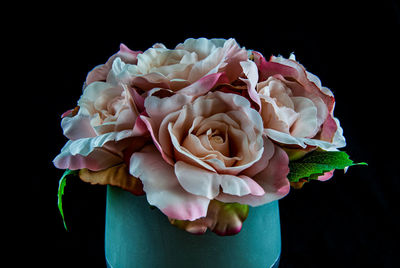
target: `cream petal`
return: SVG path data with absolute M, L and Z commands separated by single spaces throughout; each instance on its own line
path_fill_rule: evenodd
M 161 98 L 154 96 L 150 94 L 145 100 L 144 104 L 146 111 L 150 118 L 154 121 L 155 125 L 159 126 L 165 117 L 167 115 L 174 112 L 179 110 L 186 104 L 191 102 L 192 97 L 186 95 L 180 94 L 175 94 L 169 97 Z M 153 95 L 158 90 L 156 89 L 152 91 Z
M 109 72 L 107 76 L 107 80 L 106 81 L 111 84 L 117 85 L 120 82 L 124 83 L 128 83 L 131 79 L 133 76 L 138 74 L 138 69 L 136 64 L 128 64 L 123 61 L 122 61 L 120 57 L 117 57 L 113 62 L 112 67 Z
M 223 52 L 222 48 L 217 48 L 213 51 L 206 57 L 200 61 L 196 62 L 193 66 L 188 77 L 188 81 L 194 82 L 207 75 L 213 74 L 218 72 L 219 68 L 224 65 L 223 58 Z
M 224 60 L 227 64 L 221 68 L 219 68 L 218 72 L 225 72 L 227 77 L 229 81 L 234 81 L 240 76 L 243 71 L 240 62 L 248 60 L 248 52 L 245 48 L 240 48 L 239 44 L 232 37 L 225 42 L 223 46 L 224 52 Z
M 297 138 L 290 135 L 286 133 L 280 132 L 273 129 L 264 129 L 264 134 L 274 141 L 284 144 L 288 144 L 297 145 L 303 148 L 307 148 L 307 145 L 320 147 L 321 149 L 325 150 L 329 150 L 332 148 L 332 144 L 328 142 L 314 139 L 304 138 Z
M 203 144 L 203 143 L 200 139 L 200 137 L 198 137 L 192 134 L 189 134 L 184 140 L 182 144 L 183 147 L 187 149 L 190 153 L 199 158 L 202 158 L 209 155 L 209 154 L 213 153 L 212 148 L 206 148 Z
M 137 61 L 137 55 L 141 53 L 140 51 L 133 51 L 123 44 L 120 44 L 120 48 L 119 52 L 110 57 L 106 63 L 95 67 L 92 71 L 89 72 L 86 78 L 85 84 L 88 85 L 96 81 L 105 81 L 110 74 L 112 68 L 112 64 L 113 64 L 116 58 L 120 58 L 123 62 L 134 65 Z
M 191 153 L 189 150 L 182 146 L 180 144 L 176 137 L 172 134 L 172 123 L 168 123 L 168 129 L 170 136 L 171 141 L 175 152 L 175 158 L 180 160 L 184 160 L 184 161 L 193 165 L 198 166 L 211 171 L 215 172 L 215 169 Z
M 250 97 L 253 101 L 259 105 L 259 106 L 261 110 L 261 103 L 259 95 L 257 93 L 256 88 L 258 80 L 258 70 L 256 64 L 252 61 L 249 60 L 240 62 L 244 74 L 247 78 L 248 79 L 242 78 L 238 78 L 240 79 L 244 82 L 246 83 L 248 92 Z
M 216 129 L 220 130 L 224 132 L 226 131 L 228 126 L 231 126 L 238 129 L 240 128 L 240 125 L 234 120 L 230 117 L 228 113 L 224 113 L 217 111 L 219 112 L 215 114 L 210 116 L 205 115 L 206 119 L 205 117 L 200 124 L 193 130 L 197 136 L 198 135 L 205 133 L 210 129 Z
M 289 133 L 290 123 L 292 123 L 296 120 L 298 116 L 296 112 L 286 107 L 281 108 L 276 105 L 273 100 L 267 99 L 262 96 L 262 105 L 260 114 L 261 114 L 263 121 L 264 128 L 268 128 L 277 130 L 285 133 Z
M 274 145 L 271 141 L 271 140 L 266 137 L 263 137 L 264 144 L 263 148 L 263 152 L 260 159 L 253 164 L 248 168 L 242 171 L 241 174 L 250 177 L 254 177 L 254 175 L 258 174 L 268 166 L 270 160 L 275 152 Z
M 114 147 L 118 147 L 118 142 L 130 137 L 132 137 L 132 130 L 124 130 L 126 131 L 108 133 L 100 136 L 79 139 L 73 141 L 71 140 L 66 143 L 62 149 L 60 154 L 53 161 L 56 167 L 63 169 L 76 169 L 87 168 L 93 170 L 97 170 L 109 167 L 117 163 L 122 161 L 122 153 L 120 148 L 114 150 Z
M 149 132 L 155 147 L 158 149 L 161 154 L 163 159 L 172 166 L 174 164 L 173 157 L 173 150 L 171 144 L 167 142 L 165 146 L 161 146 L 160 142 L 163 140 L 159 141 L 159 130 L 157 125 L 155 124 L 153 119 L 142 115 L 140 118 L 146 127 Z M 167 138 L 169 137 L 164 137 Z
M 262 94 L 267 91 L 268 91 L 268 97 L 270 97 L 274 99 L 278 106 L 284 106 L 289 108 L 294 109 L 294 105 L 291 98 L 292 97 L 292 93 L 290 89 L 280 80 L 274 77 L 271 77 L 266 81 L 269 84 L 261 91 L 258 93 Z
M 140 74 L 146 74 L 150 73 L 150 71 L 153 65 L 165 60 L 166 56 L 168 56 L 164 52 L 168 50 L 165 48 L 149 48 L 143 53 L 138 55 L 137 58 L 137 69 Z
M 222 193 L 215 198 L 216 199 L 223 202 L 230 203 L 234 202 L 242 204 L 247 204 L 251 206 L 259 206 L 282 198 L 287 195 L 290 189 L 290 184 L 286 176 L 289 171 L 288 164 L 289 162 L 287 154 L 280 148 L 274 144 L 274 153 L 270 160 L 267 168 L 253 177 L 254 181 L 263 188 L 265 194 L 259 196 L 251 194 L 246 195 L 242 196 L 235 196 L 230 194 Z
M 292 136 L 302 138 L 315 136 L 319 130 L 319 126 L 317 120 L 317 109 L 314 104 L 310 99 L 303 97 L 292 97 L 292 100 L 295 106 L 295 109 L 299 116 L 295 122 L 290 129 L 290 133 Z
M 212 199 L 218 195 L 220 190 L 220 178 L 218 174 L 213 172 L 210 172 L 192 165 L 186 163 L 182 161 L 178 161 L 174 167 L 177 178 L 180 184 L 184 189 L 190 193 Z
M 189 130 L 192 126 L 192 124 L 194 120 L 194 116 L 192 111 L 191 110 L 191 106 L 184 106 L 179 112 L 177 117 L 172 124 L 172 130 L 171 128 L 172 135 L 174 135 L 177 139 L 180 144 L 188 133 L 190 131 Z M 169 121 L 171 121 L 167 119 L 163 122 Z
M 96 136 L 96 134 L 92 127 L 90 123 L 90 119 L 89 115 L 86 114 L 81 111 L 85 108 L 81 108 L 79 112 L 75 116 L 69 117 L 64 117 L 61 122 L 62 130 L 63 128 L 63 133 L 67 138 L 71 140 L 75 140 L 83 138 L 94 137 Z
M 247 176 L 238 176 L 240 177 L 224 174 L 220 174 L 212 172 L 193 166 L 179 160 L 175 165 L 175 173 L 180 183 L 185 190 L 191 193 L 212 199 L 218 195 L 221 187 L 223 192 L 233 195 L 240 196 L 246 195 L 251 193 L 255 195 L 263 195 L 264 191 L 260 186 Z
M 188 38 L 183 43 L 176 45 L 176 49 L 182 50 L 186 50 L 190 52 L 195 52 L 199 57 L 199 59 L 202 59 L 206 57 L 211 53 L 218 47 L 222 47 L 225 40 L 223 39 L 212 39 L 200 38 L 196 39 L 192 38 Z
M 289 133 L 289 130 L 292 125 L 297 119 L 299 115 L 294 109 L 294 104 L 291 97 L 291 91 L 280 80 L 273 77 L 269 77 L 267 81 L 259 83 L 257 87 L 262 102 L 261 113 L 263 119 L 264 127 L 267 128 L 271 128 L 282 132 Z
M 235 164 L 238 166 L 243 165 L 247 165 L 248 163 L 253 162 L 255 158 L 259 158 L 263 148 L 263 142 L 261 134 L 263 132 L 254 131 L 254 125 L 252 129 L 251 126 L 244 126 L 243 123 L 245 122 L 241 122 L 241 128 L 239 129 L 235 128 L 231 126 L 228 131 L 228 135 L 230 140 L 231 148 L 231 154 L 237 156 L 242 157 L 242 159 Z
M 130 171 L 131 175 L 140 178 L 143 184 L 143 188 L 146 193 L 146 196 L 149 204 L 157 207 L 166 215 L 171 218 L 182 220 L 189 220 L 191 221 L 206 216 L 210 198 L 192 194 L 184 190 L 177 179 L 173 167 L 165 162 L 154 146 L 146 146 L 141 152 L 134 153 L 130 160 Z
M 225 81 L 226 79 L 224 73 L 212 73 L 214 74 L 207 75 L 205 76 L 193 83 L 184 88 L 182 88 L 176 93 L 196 97 L 204 95 L 213 88 L 215 84 L 216 84 L 220 81 Z
M 89 154 L 85 156 L 77 154 L 78 155 L 71 155 L 67 148 L 70 144 L 67 142 L 60 154 L 53 160 L 53 164 L 60 169 L 64 169 L 77 170 L 86 168 L 93 171 L 97 171 L 105 169 L 115 165 L 123 161 L 119 156 L 118 156 L 102 148 L 94 148 Z

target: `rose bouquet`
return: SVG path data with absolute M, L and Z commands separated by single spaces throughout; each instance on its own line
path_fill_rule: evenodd
M 301 188 L 304 183 L 313 180 L 325 181 L 331 178 L 335 169 L 344 169 L 355 164 L 346 153 L 337 149 L 346 145 L 338 119 L 334 117 L 335 98 L 329 89 L 322 86 L 320 80 L 297 62 L 293 54 L 287 59 L 280 56 L 272 56 L 268 61 L 261 53 L 240 47 L 234 39 L 211 39 L 200 38 L 187 40 L 170 50 L 160 43 L 145 51 L 133 51 L 121 44 L 119 51 L 104 64 L 96 67 L 88 74 L 77 107 L 64 113 L 61 122 L 64 134 L 69 139 L 54 161 L 55 167 L 66 170 L 59 183 L 59 208 L 64 219 L 61 200 L 67 177 L 74 175 L 91 184 L 111 185 L 119 187 L 136 195 L 145 195 L 149 204 L 159 209 L 173 225 L 195 234 L 203 234 L 209 229 L 220 235 L 231 235 L 239 232 L 249 212 L 249 206 L 259 206 L 280 199 L 289 193 L 290 187 Z

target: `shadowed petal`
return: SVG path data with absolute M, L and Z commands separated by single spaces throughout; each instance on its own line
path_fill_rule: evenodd
M 224 203 L 216 200 L 212 200 L 209 205 L 208 209 L 207 216 L 193 221 L 185 221 L 169 218 L 170 222 L 177 227 L 193 234 L 204 234 L 207 230 L 207 228 L 219 235 L 224 236 L 237 234 L 241 231 L 243 223 L 246 219 L 248 215 L 249 209 L 248 205 L 244 205 L 236 203 Z
M 143 191 L 143 186 L 140 180 L 136 178 L 129 174 L 128 166 L 124 163 L 99 171 L 91 171 L 87 169 L 81 169 L 79 172 L 79 177 L 84 181 L 92 184 L 109 185 L 115 186 L 119 187 L 136 195 L 141 195 L 145 194 Z

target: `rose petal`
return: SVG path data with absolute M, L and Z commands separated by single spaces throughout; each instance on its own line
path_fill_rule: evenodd
M 215 73 L 203 77 L 190 85 L 184 88 L 180 89 L 177 93 L 195 97 L 201 96 L 205 94 L 209 91 L 218 83 L 222 83 L 227 82 L 227 79 L 224 73 Z
M 334 106 L 334 98 L 330 90 L 326 88 L 321 88 L 321 84 L 318 78 L 314 75 L 308 73 L 302 65 L 296 61 L 292 59 L 286 59 L 280 56 L 278 57 L 272 56 L 270 60 L 271 63 L 276 63 L 293 69 L 290 75 L 286 73 L 282 72 L 276 72 L 284 77 L 290 77 L 296 80 L 302 87 L 308 93 L 312 96 L 317 96 L 321 98 L 326 105 L 328 111 L 332 111 Z
M 121 162 L 122 160 L 118 155 L 113 154 L 108 151 L 101 148 L 94 148 L 89 154 L 85 156 L 81 155 L 73 155 L 69 152 L 69 148 L 71 141 L 69 141 L 63 148 L 61 152 L 53 161 L 55 166 L 60 169 L 65 169 L 76 170 L 86 168 L 95 171 L 104 169 L 114 165 Z
M 220 174 L 216 173 L 190 165 L 179 160 L 175 165 L 175 173 L 180 183 L 185 190 L 191 193 L 212 199 L 218 195 L 221 186 L 223 192 L 233 195 L 241 196 L 250 194 L 255 195 L 264 195 L 264 190 L 253 180 L 246 176 L 235 176 L 224 174 Z
M 150 204 L 159 208 L 163 213 L 172 218 L 182 220 L 194 220 L 206 216 L 208 207 L 210 200 L 204 197 L 191 194 L 184 190 L 177 179 L 174 172 L 174 168 L 165 162 L 160 154 L 154 146 L 147 146 L 140 152 L 134 153 L 131 158 L 130 165 L 130 172 L 132 175 L 141 179 L 147 199 Z
M 161 98 L 151 95 L 158 91 L 153 89 L 150 94 L 145 100 L 144 104 L 146 111 L 150 118 L 154 121 L 155 125 L 159 126 L 166 115 L 181 109 L 184 105 L 192 101 L 193 97 L 187 95 L 181 94 L 175 94 L 169 97 L 165 98 Z
M 73 140 L 68 141 L 62 149 L 60 154 L 52 161 L 57 168 L 64 169 L 69 169 L 73 170 L 85 168 L 92 170 L 99 170 L 107 168 L 122 161 L 122 150 L 125 145 L 128 146 L 122 140 L 133 136 L 131 129 L 119 132 L 113 132 L 90 138 L 84 138 L 72 141 Z
M 114 61 L 117 57 L 121 59 L 123 62 L 131 64 L 136 64 L 137 60 L 137 55 L 138 55 L 143 52 L 139 51 L 133 51 L 129 49 L 126 45 L 122 44 L 120 44 L 120 51 L 109 58 L 106 63 L 95 67 L 92 71 L 89 72 L 86 78 L 86 85 L 90 85 L 92 83 L 96 81 L 106 81 L 107 78 L 112 67 L 112 65 Z
M 155 146 L 161 154 L 161 155 L 164 160 L 165 161 L 171 165 L 175 164 L 174 163 L 172 159 L 172 153 L 168 154 L 170 148 L 163 148 L 160 144 L 157 137 L 158 137 L 158 131 L 157 127 L 152 119 L 143 115 L 139 117 L 146 126 L 150 134 L 152 139 Z
M 336 149 L 339 148 L 345 147 L 346 145 L 346 141 L 344 136 L 343 135 L 343 129 L 341 128 L 339 120 L 336 118 L 333 119 L 335 120 L 337 127 L 337 129 L 334 135 L 332 143 L 333 145 L 332 147 Z M 331 150 L 330 148 L 329 150 Z
M 88 182 L 92 184 L 106 185 L 110 185 L 119 187 L 136 195 L 141 195 L 145 194 L 143 191 L 143 186 L 140 180 L 136 178 L 129 174 L 128 166 L 124 163 L 99 171 L 92 171 L 85 168 L 79 171 L 79 176 L 83 181 Z
M 229 82 L 236 79 L 242 71 L 239 62 L 247 60 L 247 51 L 241 48 L 233 38 L 227 40 L 223 39 L 213 39 L 199 38 L 197 39 L 189 38 L 182 44 L 176 46 L 177 49 L 182 49 L 194 52 L 199 56 L 199 61 L 195 63 L 188 79 L 189 81 L 193 82 L 199 79 L 203 76 L 219 72 L 225 72 Z
M 225 72 L 227 76 L 229 81 L 233 81 L 237 79 L 240 74 L 242 73 L 242 69 L 240 63 L 240 62 L 245 61 L 248 59 L 248 52 L 245 48 L 240 48 L 239 44 L 233 38 L 229 38 L 224 44 L 223 48 L 225 52 L 224 54 L 224 58 L 226 62 L 226 65 L 221 68 L 219 68 L 218 72 Z
M 332 144 L 328 142 L 320 140 L 305 138 L 297 138 L 290 135 L 289 134 L 274 130 L 275 129 L 264 129 L 264 134 L 268 136 L 271 139 L 277 142 L 284 144 L 288 144 L 297 145 L 303 148 L 307 148 L 307 145 L 320 147 L 321 149 L 328 150 L 332 148 Z
M 270 160 L 267 168 L 253 177 L 254 181 L 264 189 L 265 193 L 264 195 L 260 196 L 251 195 L 239 196 L 230 195 L 225 193 L 222 193 L 215 198 L 218 200 L 224 202 L 235 202 L 243 204 L 247 204 L 251 206 L 259 206 L 279 199 L 285 196 L 289 192 L 290 188 L 290 184 L 286 176 L 289 172 L 288 163 L 288 157 L 286 153 L 280 148 L 274 144 L 274 154 Z
M 320 176 L 318 178 L 319 181 L 326 181 L 330 179 L 333 175 L 335 170 L 332 170 L 328 172 L 323 173 L 325 174 Z
M 249 211 L 249 206 L 236 203 L 231 203 L 227 204 L 216 200 L 212 200 L 209 205 L 207 215 L 206 217 L 198 219 L 194 221 L 186 221 L 178 220 L 170 218 L 169 220 L 171 224 L 187 231 L 194 234 L 204 234 L 207 230 L 207 228 L 219 235 L 223 236 L 228 235 L 233 235 L 239 233 L 242 228 L 243 223 L 246 219 L 248 215 Z
M 329 114 L 327 118 L 321 127 L 321 130 L 317 138 L 325 141 L 332 142 L 335 134 L 338 128 L 337 124 L 332 115 Z
M 262 54 L 258 52 L 254 51 L 253 52 L 254 58 L 254 62 L 255 62 L 258 68 L 260 75 L 260 81 L 263 81 L 267 79 L 267 78 L 276 74 L 280 74 L 283 76 L 293 77 L 297 77 L 297 73 L 296 69 L 293 68 L 279 63 L 266 61 Z
M 248 93 L 250 97 L 254 102 L 258 104 L 260 111 L 261 109 L 261 103 L 260 98 L 256 90 L 256 86 L 258 81 L 258 71 L 257 66 L 253 61 L 247 60 L 249 61 L 244 61 L 240 62 L 240 64 L 247 79 L 242 78 L 238 78 L 247 84 Z
M 63 130 L 63 134 L 69 139 L 71 140 L 75 140 L 83 138 L 93 137 L 97 136 L 93 128 L 90 123 L 90 118 L 88 114 L 83 112 L 84 108 L 80 109 L 77 115 L 70 117 L 64 117 L 61 122 L 61 126 Z
M 186 163 L 182 161 L 178 161 L 174 167 L 176 176 L 181 186 L 187 191 L 193 194 L 206 197 L 209 199 L 212 199 L 219 194 L 219 189 L 221 182 L 220 176 L 216 173 L 210 172 L 205 170 Z
M 299 114 L 294 124 L 291 126 L 290 133 L 293 136 L 302 138 L 309 137 L 311 138 L 315 136 L 319 129 L 319 125 L 317 123 L 317 109 L 314 104 L 310 99 L 303 97 L 291 97 L 295 107 L 295 111 Z
M 245 175 L 249 177 L 252 177 L 259 173 L 267 167 L 271 158 L 273 155 L 275 150 L 273 144 L 267 137 L 263 137 L 264 144 L 263 148 L 263 152 L 261 158 L 250 167 L 241 172 L 242 175 Z
M 129 84 L 133 77 L 138 74 L 137 66 L 133 64 L 126 64 L 120 57 L 116 57 L 108 73 L 106 81 L 109 83 L 117 85 L 119 83 Z

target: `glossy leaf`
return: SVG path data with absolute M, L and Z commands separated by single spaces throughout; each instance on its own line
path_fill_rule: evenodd
M 345 152 L 339 151 L 314 151 L 307 154 L 304 157 L 294 161 L 290 161 L 289 164 L 290 171 L 288 175 L 289 182 L 299 182 L 300 179 L 318 179 L 318 175 L 319 176 L 334 169 L 345 169 L 348 167 L 355 165 L 368 165 L 365 163 L 354 163 Z

